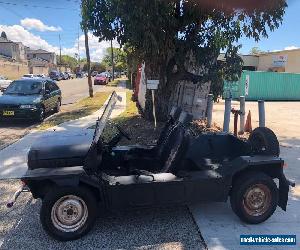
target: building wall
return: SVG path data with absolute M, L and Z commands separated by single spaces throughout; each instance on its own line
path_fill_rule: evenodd
M 4 42 L 2 43 L 0 43 L 0 54 L 4 55 L 5 56 L 10 57 L 14 59 L 16 58 L 13 58 L 14 54 L 13 55 L 12 43 L 8 43 Z
M 22 43 L 17 43 L 18 47 L 18 59 L 16 60 L 21 61 L 27 61 L 27 57 L 25 47 Z
M 46 60 L 51 64 L 56 64 L 56 57 L 55 53 L 50 53 L 50 52 L 48 53 L 28 53 L 27 57 L 28 59 L 29 60 L 35 58 L 40 58 Z
M 32 72 L 32 74 L 43 74 L 48 75 L 49 71 L 49 67 L 41 67 L 33 66 L 35 67 L 31 67 L 30 72 Z
M 285 51 L 274 52 L 270 53 L 264 54 L 259 55 L 258 71 L 274 71 L 283 72 L 296 73 L 300 73 L 300 50 L 287 50 Z M 273 56 L 280 56 L 278 55 L 287 56 L 287 61 L 284 66 L 280 67 L 274 67 L 273 62 Z
M 13 62 L 6 61 L 2 60 L 0 60 L 0 75 L 7 77 L 12 80 L 17 79 L 18 79 L 24 75 L 29 73 L 29 71 L 27 63 Z

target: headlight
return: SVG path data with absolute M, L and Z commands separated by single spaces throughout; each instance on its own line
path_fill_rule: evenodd
M 36 106 L 34 105 L 20 105 L 20 109 L 36 109 Z

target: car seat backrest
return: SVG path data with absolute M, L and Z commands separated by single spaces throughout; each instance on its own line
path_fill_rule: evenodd
M 184 129 L 183 127 L 192 121 L 193 116 L 189 114 L 184 111 L 182 111 L 178 119 L 178 122 L 173 126 L 171 128 L 165 138 L 161 143 L 157 145 L 156 154 L 159 159 L 163 158 L 168 150 L 169 149 L 167 148 L 171 146 L 170 143 L 171 137 L 176 136 L 176 133 L 177 135 L 179 129 Z
M 184 128 L 180 123 L 178 127 L 174 132 L 174 136 L 170 137 L 169 146 L 164 153 L 162 161 L 163 167 L 160 171 L 164 173 L 169 172 L 176 173 L 177 169 L 179 168 L 180 162 L 188 147 L 189 139 L 188 135 L 186 135 L 186 132 Z
M 173 127 L 176 123 L 179 117 L 181 112 L 181 109 L 182 108 L 173 106 L 169 114 L 169 117 L 164 127 L 163 128 L 157 141 L 157 144 L 158 146 L 162 144 L 167 137 L 170 132 L 171 131 Z

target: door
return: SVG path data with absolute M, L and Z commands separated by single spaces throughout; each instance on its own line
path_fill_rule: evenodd
M 56 108 L 57 107 L 57 103 L 60 102 L 61 94 L 61 92 L 59 88 L 54 82 L 50 82 L 50 87 L 52 102 L 52 106 L 53 104 L 52 108 Z
M 58 95 L 57 94 L 57 89 L 55 87 L 53 82 L 51 81 L 46 81 L 45 86 L 45 107 L 46 111 L 48 111 L 56 107 Z
M 46 81 L 45 84 L 44 102 L 45 111 L 48 112 L 50 110 L 51 110 L 52 103 L 51 94 L 50 82 L 48 81 Z
M 115 177 L 114 180 L 119 185 L 109 185 L 109 191 L 111 199 L 111 204 L 113 208 L 117 208 L 144 207 L 159 206 L 171 204 L 181 204 L 186 203 L 186 190 L 183 180 L 175 176 L 170 173 L 162 173 L 160 174 L 153 174 L 154 180 L 149 176 L 141 176 L 138 178 L 135 176 L 127 176 Z M 171 181 L 167 181 L 169 177 Z

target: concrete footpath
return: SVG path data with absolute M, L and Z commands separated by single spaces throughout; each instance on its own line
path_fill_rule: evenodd
M 237 216 L 232 211 L 229 203 L 215 203 L 199 204 L 189 207 L 205 241 L 209 250 L 221 250 L 226 249 L 230 250 L 243 249 L 261 249 L 265 250 L 276 249 L 300 249 L 300 133 L 299 129 L 300 117 L 300 102 L 265 102 L 266 112 L 266 126 L 272 129 L 278 137 L 281 147 L 281 156 L 289 166 L 284 169 L 285 175 L 290 179 L 296 181 L 296 187 L 290 189 L 287 211 L 285 212 L 278 206 L 272 217 L 263 223 L 256 225 L 251 225 L 241 222 Z M 240 246 L 240 234 L 283 234 L 296 235 L 297 239 L 297 246 Z M 251 110 L 253 128 L 258 127 L 258 118 L 257 103 L 253 102 L 246 102 L 246 111 Z M 222 126 L 223 116 L 224 104 L 221 103 L 214 106 L 213 120 Z M 233 102 L 233 107 L 238 108 L 238 102 Z M 233 123 L 231 119 L 231 129 L 233 129 Z
M 104 105 L 96 112 L 91 115 L 75 120 L 63 123 L 57 126 L 51 128 L 45 131 L 33 131 L 15 143 L 0 151 L 0 179 L 10 179 L 19 178 L 27 171 L 27 155 L 31 145 L 38 139 L 43 139 L 46 143 L 50 141 L 57 141 L 57 143 L 66 143 L 70 144 L 74 142 L 83 141 L 91 141 L 94 130 L 88 128 L 95 124 L 98 117 L 100 117 L 108 100 L 108 98 Z M 111 115 L 111 118 L 116 117 L 126 110 L 126 92 L 120 92 L 122 91 L 116 93 L 122 97 L 122 101 L 118 101 Z

